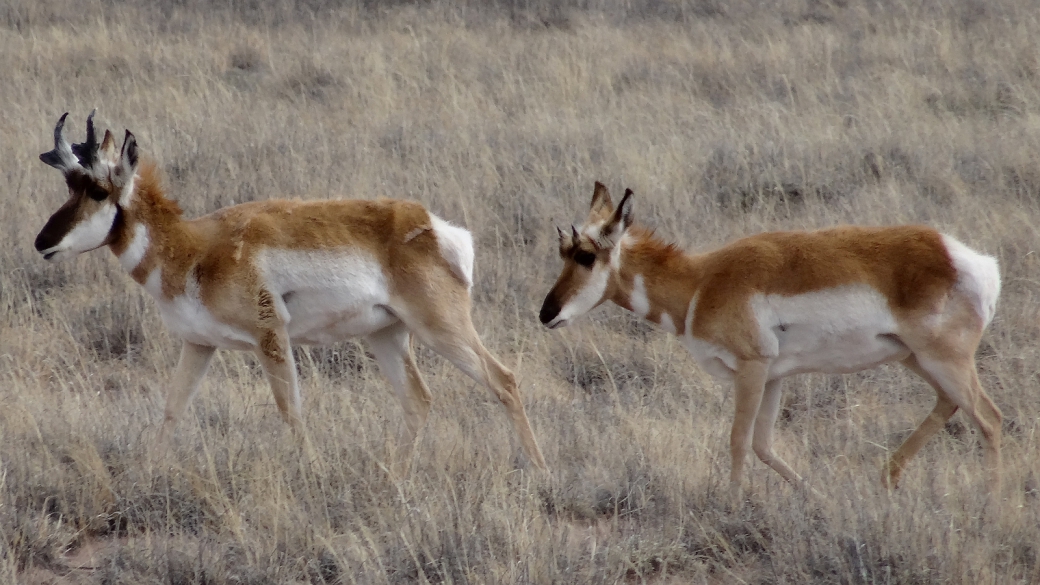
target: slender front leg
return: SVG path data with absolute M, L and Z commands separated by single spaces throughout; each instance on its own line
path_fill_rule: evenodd
M 735 384 L 735 413 L 730 439 L 731 461 L 730 491 L 735 503 L 741 499 L 741 476 L 745 459 L 753 436 L 754 426 L 762 400 L 768 371 L 768 362 L 764 360 L 740 360 L 737 364 L 734 380 Z
M 165 447 L 174 427 L 185 410 L 189 402 L 198 390 L 202 379 L 215 352 L 215 347 L 199 345 L 184 340 L 179 360 L 168 391 L 164 419 L 157 442 L 158 447 Z
M 296 431 L 302 430 L 301 403 L 295 364 L 288 335 L 283 326 L 262 331 L 258 337 L 259 345 L 255 352 L 267 377 L 279 411 L 283 419 Z

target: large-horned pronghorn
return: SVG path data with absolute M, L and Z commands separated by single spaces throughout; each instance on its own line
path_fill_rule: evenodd
M 528 458 L 540 468 L 546 467 L 522 404 L 514 375 L 486 350 L 472 324 L 470 313 L 474 252 L 470 232 L 447 223 L 414 202 L 390 200 L 270 201 L 239 204 L 193 220 L 185 220 L 178 205 L 165 197 L 156 165 L 138 154 L 135 138 L 128 130 L 120 151 L 108 130 L 99 145 L 90 114 L 85 144 L 71 144 L 63 137 L 64 114 L 54 130 L 55 149 L 40 156 L 42 161 L 64 172 L 70 198 L 47 222 L 34 243 L 46 260 L 58 260 L 107 245 L 131 277 L 156 299 L 164 322 L 172 334 L 183 339 L 183 348 L 169 390 L 159 444 L 164 444 L 198 388 L 216 348 L 254 350 L 264 370 L 282 417 L 296 428 L 301 424 L 299 391 L 291 343 L 326 344 L 357 336 L 365 337 L 384 375 L 389 379 L 406 413 L 405 445 L 411 446 L 430 409 L 431 395 L 416 366 L 410 346 L 411 334 L 493 391 L 506 408 Z
M 980 385 L 973 357 L 984 329 L 993 318 L 1000 286 L 997 261 L 929 228 L 917 226 L 871 228 L 850 226 L 812 232 L 775 232 L 746 237 L 707 254 L 687 254 L 655 237 L 652 232 L 633 224 L 631 190 L 615 209 L 607 189 L 597 182 L 586 224 L 559 234 L 563 271 L 541 307 L 540 321 L 551 328 L 564 326 L 605 301 L 612 301 L 676 334 L 698 363 L 710 374 L 735 382 L 735 415 L 730 436 L 732 492 L 740 494 L 740 476 L 749 445 L 761 460 L 793 484 L 802 478 L 772 451 L 773 429 L 780 405 L 782 378 L 804 372 L 849 373 L 897 360 L 928 382 L 939 396 L 932 412 L 892 455 L 881 476 L 884 484 L 895 487 L 908 462 L 958 409 L 962 409 L 982 433 L 990 494 L 998 492 L 1000 483 L 1001 413 Z

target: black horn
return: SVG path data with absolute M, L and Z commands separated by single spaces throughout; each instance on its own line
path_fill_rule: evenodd
M 60 118 L 54 130 L 54 149 L 40 155 L 41 161 L 51 166 L 64 171 L 77 165 L 76 157 L 75 159 L 70 145 L 63 135 L 63 127 L 69 112 L 65 112 Z
M 96 112 L 96 107 L 87 118 L 87 137 L 86 142 L 72 145 L 71 149 L 78 159 L 80 164 L 86 168 L 90 168 L 97 162 L 98 158 L 99 143 L 97 141 L 93 118 Z

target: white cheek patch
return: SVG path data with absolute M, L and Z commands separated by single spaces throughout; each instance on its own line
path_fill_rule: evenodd
M 150 244 L 150 240 L 147 228 L 143 223 L 139 223 L 134 226 L 133 235 L 130 243 L 119 259 L 120 263 L 127 272 L 130 272 L 140 264 L 144 257 Z
M 597 263 L 592 270 L 592 274 L 580 291 L 570 299 L 560 311 L 554 322 L 559 322 L 571 320 L 584 314 L 593 308 L 601 301 L 606 290 L 611 272 L 608 268 Z
M 93 214 L 73 227 L 56 246 L 40 252 L 47 254 L 52 252 L 70 255 L 92 250 L 101 246 L 111 231 L 117 212 L 116 204 L 107 203 Z

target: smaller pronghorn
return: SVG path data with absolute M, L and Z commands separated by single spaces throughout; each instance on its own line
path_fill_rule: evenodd
M 46 260 L 59 260 L 107 245 L 131 277 L 156 299 L 163 322 L 184 343 L 170 387 L 158 443 L 163 446 L 198 388 L 217 347 L 254 351 L 263 367 L 282 417 L 295 428 L 300 427 L 300 398 L 291 343 L 327 344 L 358 336 L 364 336 L 384 375 L 389 379 L 406 413 L 405 445 L 410 448 L 429 411 L 432 397 L 416 366 L 410 345 L 412 333 L 471 377 L 491 389 L 506 408 L 527 455 L 539 469 L 546 466 L 526 416 L 514 375 L 486 350 L 472 324 L 470 313 L 474 252 L 470 233 L 441 219 L 414 202 L 390 200 L 269 201 L 240 204 L 188 221 L 176 203 L 166 198 L 156 163 L 139 156 L 134 135 L 127 131 L 120 151 L 109 131 L 98 144 L 91 114 L 87 121 L 87 142 L 72 145 L 63 137 L 64 114 L 54 130 L 54 149 L 40 156 L 42 161 L 64 172 L 70 199 L 49 219 L 34 243 Z
M 782 378 L 805 372 L 850 373 L 897 360 L 930 384 L 939 396 L 932 412 L 892 455 L 882 474 L 882 483 L 895 488 L 907 463 L 959 408 L 966 412 L 981 433 L 990 494 L 999 492 L 1001 473 L 1001 413 L 979 383 L 973 357 L 984 330 L 993 317 L 1001 284 L 997 262 L 928 227 L 843 227 L 811 232 L 773 232 L 746 237 L 707 254 L 687 254 L 655 237 L 652 231 L 633 225 L 631 189 L 615 209 L 607 189 L 597 182 L 586 224 L 567 233 L 558 229 L 563 271 L 541 307 L 540 321 L 551 328 L 564 326 L 605 301 L 611 301 L 677 335 L 696 361 L 710 374 L 735 382 L 735 415 L 731 431 L 731 491 L 739 497 L 741 472 L 749 445 L 759 458 L 792 484 L 802 478 L 772 451 L 773 429 L 780 405 Z

